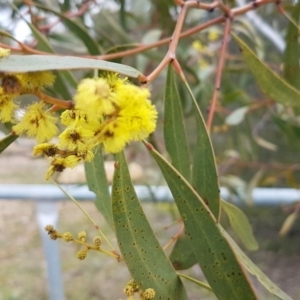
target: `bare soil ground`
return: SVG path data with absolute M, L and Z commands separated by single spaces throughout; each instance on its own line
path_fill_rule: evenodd
M 41 300 L 48 299 L 46 264 L 40 236 L 35 214 L 35 203 L 12 200 L 0 200 L 0 300 Z M 286 238 L 278 238 L 278 231 L 285 217 L 280 208 L 250 208 L 247 212 L 260 245 L 260 250 L 249 254 L 252 259 L 266 274 L 295 300 L 300 299 L 300 221 L 296 225 Z M 131 277 L 123 263 L 118 263 L 108 257 L 98 253 L 90 253 L 84 261 L 80 261 L 75 257 L 78 250 L 75 245 L 61 241 L 52 241 L 60 244 L 63 277 L 66 299 L 75 300 L 114 300 L 127 298 L 122 294 L 122 289 Z M 44 183 L 44 174 L 47 167 L 47 162 L 41 159 L 37 160 L 31 156 L 32 143 L 24 140 L 17 146 L 12 145 L 0 157 L 0 184 L 11 183 Z M 59 205 L 60 216 L 58 230 L 62 232 L 69 231 L 74 234 L 85 229 L 91 239 L 97 232 L 82 213 L 72 203 L 62 201 Z M 145 204 L 144 208 L 155 230 L 162 228 L 170 223 L 171 218 L 166 204 Z M 104 232 L 108 234 L 112 243 L 116 244 L 114 237 L 103 221 L 93 203 L 82 203 L 83 207 L 98 221 Z M 193 300 L 202 299 L 216 299 L 190 282 L 184 281 L 189 291 L 189 299 Z M 254 284 L 258 288 L 261 300 L 278 299 L 272 296 L 254 280 Z M 203 281 L 200 267 L 196 266 L 185 272 Z M 173 232 L 169 232 L 158 235 L 164 245 Z M 153 176 L 151 169 L 148 173 Z

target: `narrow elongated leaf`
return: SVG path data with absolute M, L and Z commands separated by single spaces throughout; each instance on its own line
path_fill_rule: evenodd
M 75 89 L 77 85 L 77 81 L 71 72 L 67 71 L 62 71 L 64 72 L 55 72 L 55 74 L 57 78 L 54 84 L 54 89 L 60 93 L 65 99 L 69 99 L 72 97 L 65 82 L 64 77 Z M 56 53 L 55 52 L 53 48 L 49 42 L 31 23 L 27 22 L 28 25 L 31 29 L 33 34 L 37 40 L 38 42 L 37 49 L 43 51 L 52 53 Z M 33 66 L 37 64 L 38 60 L 35 62 L 37 63 L 32 62 Z M 51 69 L 54 70 L 59 70 L 59 68 L 54 68 L 56 69 Z M 23 58 L 28 57 L 26 56 L 22 56 Z M 36 55 L 41 57 L 43 57 L 40 55 Z M 29 57 L 33 58 L 35 57 L 28 56 Z M 29 68 L 27 72 L 29 72 L 30 70 Z M 27 71 L 19 71 L 21 72 L 25 72 Z
M 99 51 L 99 46 L 97 43 L 91 36 L 83 25 L 76 21 L 72 20 L 68 17 L 61 13 L 43 5 L 35 4 L 36 7 L 39 8 L 44 11 L 50 12 L 58 16 L 69 29 L 71 31 L 84 43 L 89 53 L 93 55 L 97 55 L 101 54 L 100 49 Z
M 173 68 L 170 64 L 168 70 L 165 90 L 164 101 L 164 136 L 166 148 L 170 156 L 172 164 L 189 182 L 190 176 L 190 161 L 188 145 L 181 102 L 177 88 L 175 80 L 175 76 Z
M 247 65 L 254 76 L 258 85 L 265 94 L 266 95 L 275 100 L 275 101 L 284 105 L 288 105 L 294 107 L 300 107 L 300 92 L 281 78 L 260 60 L 256 55 L 240 38 L 233 34 L 232 35 L 233 37 L 238 44 L 242 52 L 244 60 Z
M 59 94 L 65 98 L 63 99 L 70 99 L 73 97 L 72 96 L 65 82 L 64 77 L 68 78 L 70 83 L 74 87 L 76 87 L 77 83 L 76 79 L 74 77 L 69 71 L 57 72 L 55 70 L 54 74 L 56 75 L 56 81 L 54 82 L 53 89 L 57 92 L 55 93 Z M 52 53 L 56 53 L 55 52 L 53 48 L 48 41 L 37 29 L 33 24 L 29 22 L 20 15 L 30 28 L 34 36 L 38 42 L 37 47 L 35 47 L 39 50 Z M 13 5 L 15 4 L 10 4 L 14 10 L 14 11 L 18 12 L 18 9 Z M 27 56 L 20 56 L 24 58 Z M 26 72 L 25 69 L 24 71 L 20 71 L 22 72 Z M 28 71 L 27 72 L 30 72 L 30 68 Z M 35 65 L 35 63 L 32 64 Z
M 210 139 L 199 108 L 188 85 L 187 87 L 192 97 L 195 108 L 197 123 L 197 141 L 193 164 L 192 182 L 194 189 L 198 192 L 208 205 L 214 215 L 218 220 L 220 211 L 219 189 L 216 168 L 213 151 Z M 180 268 L 186 268 L 187 266 L 191 266 L 197 262 L 193 253 L 188 256 L 186 245 L 178 240 L 170 256 L 171 261 L 173 262 L 177 261 L 176 265 Z M 177 89 L 175 79 L 173 89 Z M 185 256 L 179 254 L 185 252 Z M 176 122 L 176 118 L 174 118 L 174 122 Z M 185 178 L 187 178 L 185 174 L 183 174 Z M 193 252 L 191 248 L 189 252 Z M 176 140 L 176 136 L 174 132 L 175 138 Z
M 232 228 L 238 236 L 248 250 L 257 250 L 258 248 L 258 244 L 253 234 L 251 226 L 245 214 L 236 206 L 232 204 L 222 200 L 221 204 L 229 219 Z
M 189 152 L 183 113 L 181 101 L 176 83 L 175 73 L 173 67 L 169 64 L 164 97 L 164 137 L 166 148 L 169 154 L 173 166 L 189 181 L 191 176 L 190 165 L 190 156 Z M 189 268 L 197 262 L 192 248 L 188 246 L 189 241 L 188 237 L 184 235 L 177 239 L 169 257 L 173 265 L 176 270 L 181 270 Z
M 58 2 L 59 5 L 61 10 L 63 11 L 67 11 L 71 9 L 71 7 L 70 0 L 64 0 L 63 3 L 60 3 Z
M 135 280 L 142 289 L 153 288 L 156 293 L 156 299 L 160 299 L 164 300 L 173 299 L 179 300 L 183 299 L 187 299 L 187 294 L 179 277 L 166 256 L 158 242 L 145 216 L 137 197 L 132 184 L 126 160 L 123 151 L 116 156 L 117 160 L 117 164 L 114 175 L 112 191 L 112 205 L 114 223 L 118 242 L 121 252 L 131 274 Z
M 287 217 L 283 223 L 281 228 L 279 232 L 280 237 L 281 236 L 285 236 L 290 231 L 298 217 L 299 217 L 298 213 L 295 211 L 288 216 Z
M 4 151 L 7 147 L 15 141 L 19 136 L 11 133 L 9 134 L 2 139 L 0 141 L 0 153 Z
M 108 10 L 102 10 L 98 17 L 103 19 L 109 26 L 109 29 L 113 31 L 115 36 L 116 36 L 124 43 L 131 43 L 134 41 L 133 40 L 125 28 L 121 26 L 121 24 L 117 21 L 116 14 L 115 12 L 112 12 Z
M 0 122 L 0 131 L 1 131 L 6 134 L 8 135 L 9 134 L 13 131 L 12 128 L 15 124 L 11 122 L 7 122 L 3 123 Z
M 288 83 L 289 83 L 294 87 L 300 91 L 300 71 L 299 62 L 300 48 L 299 41 L 298 28 L 291 22 L 290 22 L 287 29 L 286 38 L 286 48 L 284 54 L 284 77 Z M 300 2 L 296 2 L 296 6 L 293 10 L 291 17 L 294 21 L 295 20 L 297 24 L 299 20 L 300 10 Z
M 219 227 L 222 233 L 227 239 L 230 243 L 242 264 L 250 273 L 257 277 L 257 278 L 266 289 L 271 293 L 283 300 L 291 300 L 293 299 L 289 296 L 277 286 L 254 264 L 240 248 L 224 229 L 219 225 Z
M 106 176 L 104 165 L 103 155 L 100 148 L 97 148 L 94 154 L 95 156 L 92 162 L 85 162 L 85 170 L 87 179 L 87 183 L 90 191 L 93 191 L 96 195 L 96 201 L 95 203 L 97 208 L 103 216 L 108 224 L 112 227 L 113 223 L 111 205 L 111 198 L 109 192 L 109 188 Z
M 192 185 L 193 187 L 201 197 L 209 208 L 217 220 L 219 219 L 220 207 L 220 192 L 219 188 L 218 179 L 214 154 L 211 141 L 202 115 L 198 105 L 189 87 L 186 82 L 186 85 L 193 100 L 193 103 L 195 107 L 195 113 L 197 125 L 197 140 L 193 162 L 192 171 Z
M 55 71 L 54 73 L 56 77 L 56 79 L 53 85 L 53 87 L 51 87 L 52 91 L 56 94 L 54 95 L 60 95 L 64 99 L 68 100 L 72 99 L 72 95 L 68 88 L 63 75 L 64 74 L 62 73 L 67 71 L 59 72 Z
M 189 238 L 186 234 L 182 234 L 177 240 L 171 253 L 169 258 L 173 265 L 176 270 L 184 270 L 189 268 L 196 264 L 198 262 Z
M 108 71 L 115 72 L 128 76 L 137 78 L 140 74 L 140 72 L 133 68 L 129 66 L 124 65 L 101 60 L 67 56 L 43 55 L 29 55 L 25 56 L 17 55 L 12 55 L 5 57 L 0 60 L 0 71 L 5 72 L 17 73 L 38 71 L 53 70 L 60 70 L 83 69 L 99 69 Z
M 54 49 L 53 48 L 48 41 L 45 36 L 41 34 L 33 24 L 27 21 L 23 17 L 24 23 L 25 21 L 30 28 L 34 36 L 38 43 L 36 47 L 37 49 L 38 50 L 39 50 L 51 53 L 55 53 Z
M 289 139 L 290 145 L 298 149 L 300 148 L 300 127 L 294 122 L 290 120 L 285 120 L 280 117 L 281 116 L 273 115 L 273 120 L 287 137 Z
M 216 219 L 205 203 L 178 171 L 171 165 L 156 151 L 148 143 L 148 148 L 161 170 L 168 184 L 178 208 L 186 229 L 187 234 L 190 238 L 193 249 L 198 261 L 207 280 L 217 297 L 221 300 L 235 299 L 240 300 L 257 299 L 255 294 L 238 260 L 225 237 L 221 233 Z

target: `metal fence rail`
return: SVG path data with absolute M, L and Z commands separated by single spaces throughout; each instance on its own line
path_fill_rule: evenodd
M 51 241 L 44 228 L 48 224 L 52 224 L 56 228 L 59 215 L 57 205 L 59 201 L 68 200 L 67 196 L 59 189 L 55 185 L 45 184 L 0 184 L 0 200 L 27 200 L 36 202 L 36 214 L 44 249 L 47 266 L 49 293 L 49 300 L 65 300 L 62 277 L 59 248 L 59 244 Z M 269 205 L 273 206 L 288 205 L 300 200 L 300 190 L 283 188 L 255 188 L 252 193 L 253 205 Z M 145 186 L 137 185 L 135 188 L 137 195 L 141 201 L 151 201 L 155 200 L 159 202 L 164 201 L 173 201 L 172 195 L 167 186 Z M 89 191 L 87 185 L 61 185 L 65 190 L 77 200 L 86 201 L 91 201 L 95 200 L 95 194 Z M 230 199 L 240 204 L 245 203 L 235 195 L 232 196 L 227 188 L 221 188 L 221 196 L 225 201 Z
M 54 185 L 48 184 L 0 184 L 0 199 L 5 199 L 26 200 L 42 202 L 47 201 L 60 201 L 68 199 L 65 194 Z M 253 204 L 258 205 L 271 205 L 276 206 L 284 204 L 287 205 L 300 200 L 300 190 L 287 188 L 255 188 L 252 193 Z M 135 188 L 137 195 L 141 201 L 173 201 L 173 198 L 167 186 L 153 186 L 135 185 Z M 95 200 L 95 194 L 89 190 L 86 185 L 68 184 L 70 185 L 61 185 L 65 190 L 77 200 L 88 201 Z M 243 203 L 242 197 L 244 193 L 240 193 L 241 197 L 236 194 L 231 195 L 231 194 L 227 188 L 221 188 L 221 198 L 228 201 L 230 198 L 235 202 L 241 204 Z

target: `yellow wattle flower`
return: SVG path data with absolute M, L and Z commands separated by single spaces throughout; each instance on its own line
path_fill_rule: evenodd
M 86 124 L 81 123 L 82 127 L 93 131 L 95 136 L 90 142 L 87 141 L 90 147 L 94 147 L 99 144 L 102 145 L 106 153 L 115 153 L 120 152 L 131 140 L 141 140 L 147 137 L 155 130 L 157 117 L 157 112 L 154 105 L 149 101 L 150 93 L 148 89 L 138 87 L 129 82 L 127 78 L 122 79 L 116 74 L 109 74 L 104 78 L 85 79 L 78 85 L 77 93 L 75 97 L 75 110 L 77 115 L 86 113 L 87 117 L 85 120 Z M 69 113 L 65 112 L 62 118 L 63 124 L 73 124 L 77 129 L 76 123 L 70 121 Z M 89 126 L 90 120 L 97 120 L 94 126 Z M 76 119 L 73 113 L 71 118 Z
M 18 105 L 13 102 L 14 99 L 17 95 L 5 93 L 2 87 L 0 87 L 0 121 L 3 122 L 10 122 L 13 118 L 14 111 L 18 108 Z
M 44 87 L 48 86 L 52 86 L 54 82 L 56 77 L 55 76 L 52 72 L 48 71 L 44 71 L 42 72 L 32 72 L 17 74 L 16 76 L 19 80 L 24 91 L 24 92 L 28 92 L 43 88 Z
M 93 138 L 94 134 L 92 131 L 85 129 L 81 127 L 69 127 L 64 130 L 64 131 L 59 137 L 59 147 L 66 150 L 73 151 L 75 150 L 80 153 L 86 151 L 88 148 L 88 141 L 92 138 Z
M 45 154 L 47 156 L 55 156 L 58 152 L 58 146 L 54 144 L 47 143 L 43 143 L 35 146 L 33 150 L 33 155 L 36 156 L 40 155 L 41 154 Z
M 0 47 L 0 58 L 6 57 L 6 56 L 10 55 L 10 49 L 7 49 Z
M 57 145 L 45 143 L 34 147 L 34 155 L 44 154 L 52 157 L 51 164 L 46 175 L 46 179 L 50 178 L 54 172 L 61 172 L 68 167 L 73 167 L 81 161 L 90 161 L 94 158 L 93 149 L 97 146 L 101 145 L 106 153 L 115 153 L 119 152 L 131 141 L 138 141 L 148 137 L 155 129 L 157 118 L 157 112 L 154 106 L 149 99 L 150 93 L 148 89 L 135 86 L 125 78 L 121 79 L 118 74 L 109 74 L 105 77 L 99 78 L 85 79 L 79 84 L 75 98 L 75 106 L 73 109 L 64 111 L 61 115 L 61 123 L 66 126 L 65 130 L 59 135 L 59 142 Z M 48 139 L 58 132 L 54 122 L 56 120 L 50 113 L 45 111 L 43 103 L 37 103 L 30 106 L 19 124 L 13 127 L 17 134 L 26 133 L 30 136 L 36 136 L 38 141 L 42 142 Z M 47 127 L 47 133 L 44 131 Z
M 66 157 L 56 157 L 52 158 L 51 164 L 47 172 L 45 177 L 47 181 L 54 173 L 55 172 L 62 172 L 65 168 L 70 167 L 68 168 L 73 168 L 79 163 L 81 159 L 75 155 L 70 155 Z
M 38 102 L 28 106 L 26 111 L 20 122 L 13 127 L 14 132 L 19 135 L 25 134 L 29 137 L 35 137 L 38 143 L 40 143 L 48 141 L 52 138 L 57 135 L 58 129 L 56 125 L 58 119 L 50 112 L 45 110 L 45 104 L 42 102 Z
M 102 78 L 87 78 L 82 81 L 78 86 L 77 93 L 74 98 L 76 105 L 77 109 L 86 111 L 89 114 L 97 113 L 99 116 L 104 115 L 108 115 L 114 112 L 115 108 L 113 98 L 113 94 L 110 89 L 110 87 L 106 80 Z

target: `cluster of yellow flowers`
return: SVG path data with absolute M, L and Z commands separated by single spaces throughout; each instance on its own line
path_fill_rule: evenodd
M 0 121 L 5 122 L 13 121 L 18 123 L 13 127 L 14 133 L 18 135 L 25 134 L 30 137 L 36 137 L 38 144 L 34 148 L 34 155 L 44 154 L 51 158 L 51 164 L 46 174 L 46 179 L 50 178 L 54 172 L 61 172 L 67 167 L 74 167 L 81 161 L 91 161 L 93 157 L 93 149 L 100 144 L 106 153 L 119 153 L 131 140 L 142 140 L 155 130 L 157 117 L 157 112 L 154 105 L 149 100 L 150 90 L 133 85 L 127 78 L 120 78 L 118 74 L 108 74 L 104 77 L 83 79 L 78 86 L 74 100 L 75 104 L 73 108 L 63 112 L 60 118 L 61 122 L 66 128 L 58 137 L 58 144 L 48 142 L 58 134 L 58 119 L 50 109 L 47 110 L 46 104 L 42 101 L 36 102 L 28 106 L 23 117 L 18 122 L 14 117 L 14 111 L 20 107 L 13 99 L 22 94 L 33 94 L 37 95 L 37 91 L 53 84 L 55 77 L 51 72 L 35 72 L 37 73 L 1 75 L 0 98 Z
M 74 98 L 75 104 L 74 109 L 64 111 L 61 115 L 61 123 L 66 126 L 65 130 L 59 135 L 59 144 L 44 143 L 34 147 L 34 155 L 44 154 L 52 157 L 51 165 L 46 175 L 47 180 L 55 171 L 61 171 L 67 167 L 74 167 L 81 161 L 90 161 L 93 157 L 93 150 L 96 146 L 101 145 L 106 153 L 116 153 L 121 151 L 130 140 L 142 140 L 155 130 L 157 116 L 157 112 L 154 105 L 152 105 L 149 99 L 150 94 L 148 89 L 138 87 L 130 83 L 127 78 L 122 79 L 116 74 L 109 74 L 105 77 L 84 79 L 78 86 L 77 92 Z
M 37 73 L 11 74 L 0 74 L 1 83 L 0 90 L 0 122 L 17 122 L 14 116 L 14 112 L 19 108 L 19 104 L 16 100 L 17 97 L 24 94 L 35 94 L 37 90 L 42 90 L 44 87 L 53 85 L 56 77 L 50 72 L 35 72 Z M 43 139 L 41 136 L 37 136 L 39 131 L 41 132 L 39 124 L 35 124 L 40 120 L 44 118 L 40 117 L 41 113 L 46 119 L 44 123 L 47 123 L 47 120 L 50 119 L 50 123 L 54 123 L 56 119 L 50 114 L 45 112 L 45 105 L 41 102 L 28 106 L 27 113 L 18 125 L 14 130 L 18 135 L 26 131 L 28 136 L 33 137 L 37 137 L 37 140 L 47 140 L 47 135 Z M 27 122 L 33 124 L 30 129 L 26 127 Z M 53 136 L 58 132 L 56 128 Z
M 140 288 L 136 282 L 133 279 L 129 281 L 126 286 L 123 290 L 124 294 L 128 296 L 127 300 L 134 300 L 134 294 L 139 292 L 140 298 L 139 300 L 149 300 L 154 299 L 154 298 L 156 294 L 155 290 L 152 288 L 148 288 L 143 291 Z

